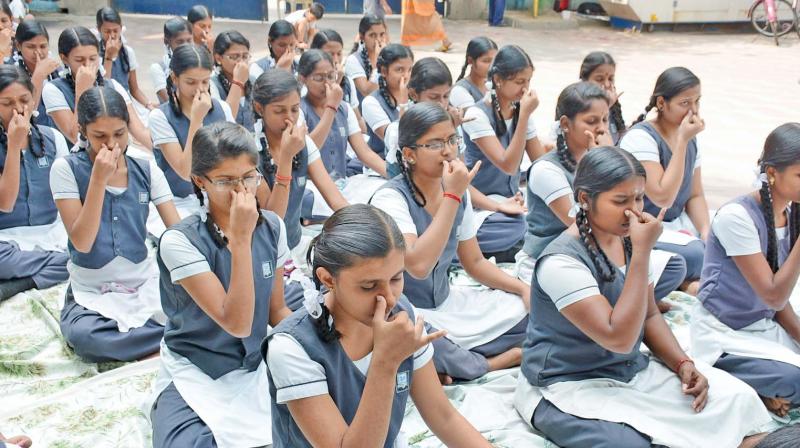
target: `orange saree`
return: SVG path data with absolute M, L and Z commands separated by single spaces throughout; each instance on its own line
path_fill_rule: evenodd
M 402 44 L 408 46 L 422 46 L 440 42 L 448 38 L 447 37 L 442 20 L 435 8 L 435 0 L 403 0 L 402 5 L 401 40 Z

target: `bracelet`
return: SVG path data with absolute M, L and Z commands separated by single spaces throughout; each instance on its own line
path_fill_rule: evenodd
M 275 176 L 275 180 L 278 182 L 284 182 L 288 184 L 289 183 L 292 181 L 292 176 L 283 176 L 276 174 Z
M 334 111 L 335 114 L 338 110 L 338 108 L 330 105 L 326 105 L 325 107 L 330 109 Z
M 446 192 L 444 192 L 443 195 L 444 198 L 449 198 L 454 200 L 460 204 L 462 201 L 462 199 L 458 196 L 454 194 Z
M 237 80 L 232 80 L 230 81 L 231 85 L 239 86 L 238 87 L 243 91 L 245 91 L 245 84 Z
M 687 358 L 680 360 L 677 364 L 675 370 L 676 373 L 678 373 L 683 364 L 687 363 L 691 363 L 694 364 L 694 361 L 688 358 Z
M 397 104 L 397 109 L 400 110 L 405 110 L 408 108 L 409 104 L 406 102 L 407 103 Z

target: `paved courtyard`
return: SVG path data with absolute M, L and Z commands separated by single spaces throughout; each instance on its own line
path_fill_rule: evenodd
M 536 69 L 532 83 L 542 101 L 535 114 L 537 127 L 544 133 L 554 118 L 555 102 L 562 88 L 577 79 L 580 62 L 585 54 L 594 50 L 603 50 L 612 54 L 617 61 L 617 90 L 624 92 L 621 101 L 626 121 L 630 122 L 643 111 L 658 75 L 669 66 L 683 65 L 694 71 L 704 83 L 701 115 L 705 118 L 707 127 L 700 137 L 704 160 L 703 175 L 710 206 L 715 208 L 736 195 L 748 190 L 753 178 L 752 170 L 767 134 L 778 125 L 788 121 L 800 121 L 800 41 L 796 34 L 783 38 L 781 47 L 775 47 L 771 40 L 751 33 L 670 32 L 632 33 L 614 30 L 600 24 L 587 25 L 572 29 L 545 29 L 490 28 L 479 21 L 446 21 L 447 30 L 457 47 L 449 54 L 434 53 L 430 48 L 415 49 L 416 57 L 439 56 L 448 64 L 455 76 L 460 71 L 467 42 L 474 36 L 485 35 L 492 37 L 499 45 L 519 44 L 531 55 Z M 125 37 L 136 51 L 141 66 L 139 78 L 146 92 L 153 91 L 146 68 L 163 56 L 162 27 L 165 16 L 124 15 Z M 214 33 L 236 28 L 251 40 L 254 58 L 267 54 L 267 23 L 220 20 L 215 20 Z M 41 18 L 49 27 L 54 54 L 58 36 L 62 28 L 76 24 L 94 25 L 94 17 L 50 15 Z M 357 30 L 358 16 L 323 18 L 319 26 L 335 28 L 349 42 Z M 391 38 L 399 40 L 399 20 L 389 20 Z

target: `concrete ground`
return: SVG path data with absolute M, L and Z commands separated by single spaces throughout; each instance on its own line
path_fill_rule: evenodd
M 438 56 L 448 64 L 455 76 L 460 72 L 467 42 L 474 36 L 485 35 L 492 37 L 499 45 L 518 44 L 530 54 L 536 68 L 532 84 L 542 101 L 535 114 L 537 126 L 544 135 L 553 119 L 556 99 L 563 87 L 577 79 L 579 66 L 584 55 L 593 50 L 603 50 L 612 54 L 617 62 L 617 89 L 623 93 L 621 100 L 626 121 L 630 122 L 644 110 L 658 75 L 666 68 L 679 65 L 688 67 L 701 78 L 703 90 L 701 113 L 706 122 L 706 130 L 700 135 L 705 188 L 711 208 L 718 207 L 731 198 L 751 189 L 752 171 L 768 133 L 782 123 L 800 120 L 800 41 L 796 34 L 784 37 L 779 48 L 769 39 L 750 33 L 721 34 L 704 32 L 660 32 L 639 34 L 613 30 L 599 23 L 567 27 L 544 26 L 540 29 L 490 28 L 482 21 L 445 21 L 447 29 L 456 46 L 449 54 L 433 53 L 430 48 L 414 49 L 417 57 Z M 165 16 L 124 15 L 125 37 L 136 52 L 140 64 L 139 79 L 146 91 L 152 90 L 147 68 L 163 56 L 162 27 Z M 234 28 L 250 39 L 254 57 L 259 58 L 267 54 L 266 36 L 268 23 L 220 20 L 214 22 L 214 33 Z M 45 15 L 40 18 L 48 26 L 54 55 L 59 33 L 63 28 L 79 24 L 93 27 L 95 18 L 64 15 Z M 336 16 L 322 19 L 319 26 L 335 28 L 347 42 L 356 34 L 359 16 Z M 389 25 L 392 39 L 399 39 L 399 21 L 394 16 Z

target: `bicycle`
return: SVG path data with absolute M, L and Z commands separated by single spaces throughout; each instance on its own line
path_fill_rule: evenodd
M 760 34 L 765 36 L 774 38 L 776 46 L 779 45 L 779 37 L 791 32 L 794 28 L 800 37 L 800 25 L 798 25 L 798 12 L 799 0 L 793 0 L 791 4 L 788 0 L 754 0 L 748 12 L 748 16 L 754 29 Z

